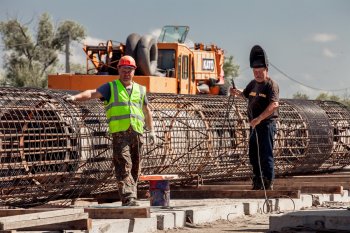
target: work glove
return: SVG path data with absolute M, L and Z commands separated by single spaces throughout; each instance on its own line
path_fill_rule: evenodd
M 156 136 L 154 131 L 151 131 L 149 135 L 149 143 L 150 145 L 154 145 L 155 144 Z
M 68 94 L 68 95 L 63 96 L 63 99 L 66 101 L 70 102 L 75 101 L 75 96 L 71 95 Z

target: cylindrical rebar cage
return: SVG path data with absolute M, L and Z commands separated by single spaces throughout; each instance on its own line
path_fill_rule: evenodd
M 0 204 L 22 207 L 40 205 L 52 200 L 76 198 L 80 195 L 88 195 L 112 191 L 117 189 L 112 160 L 111 138 L 108 131 L 103 103 L 98 100 L 82 102 L 66 102 L 62 97 L 68 92 L 28 88 L 0 88 L 0 100 L 2 107 L 0 114 Z M 148 144 L 148 132 L 145 133 L 146 141 L 142 150 L 142 174 L 176 174 L 180 176 L 174 183 L 209 182 L 246 179 L 252 175 L 248 155 L 249 125 L 246 112 L 247 104 L 244 99 L 223 96 L 197 95 L 148 94 L 149 105 L 152 110 L 157 139 L 154 145 Z M 350 113 L 348 108 L 341 104 L 329 101 L 284 100 L 280 104 L 274 153 L 276 176 L 317 173 L 338 170 L 350 164 L 350 133 L 349 129 Z

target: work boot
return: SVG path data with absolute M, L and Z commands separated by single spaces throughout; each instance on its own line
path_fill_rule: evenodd
M 264 184 L 265 190 L 273 190 L 273 180 L 269 180 L 265 178 L 264 179 Z
M 262 185 L 261 178 L 259 177 L 254 177 L 253 180 L 253 186 L 252 190 L 260 190 L 262 189 Z
M 140 206 L 138 202 L 137 202 L 135 198 L 129 198 L 122 202 L 122 206 Z

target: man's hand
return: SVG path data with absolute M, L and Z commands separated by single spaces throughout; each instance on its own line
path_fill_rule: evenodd
M 154 131 L 151 131 L 149 135 L 149 141 L 150 145 L 154 145 L 155 144 L 156 136 Z
M 237 96 L 241 95 L 243 93 L 241 91 L 235 88 L 230 87 L 230 91 L 229 89 L 230 93 L 230 95 Z
M 250 123 L 250 125 L 253 129 L 254 128 L 259 124 L 262 122 L 261 121 L 260 117 L 256 117 L 258 118 L 254 118 Z
M 68 95 L 63 96 L 63 99 L 69 102 L 75 101 L 76 100 L 75 96 L 71 95 L 68 94 Z

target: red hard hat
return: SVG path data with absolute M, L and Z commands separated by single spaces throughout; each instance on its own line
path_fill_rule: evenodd
M 136 63 L 133 57 L 126 55 L 122 57 L 121 58 L 118 63 L 118 67 L 123 66 L 131 66 L 135 68 L 137 67 L 136 64 Z

